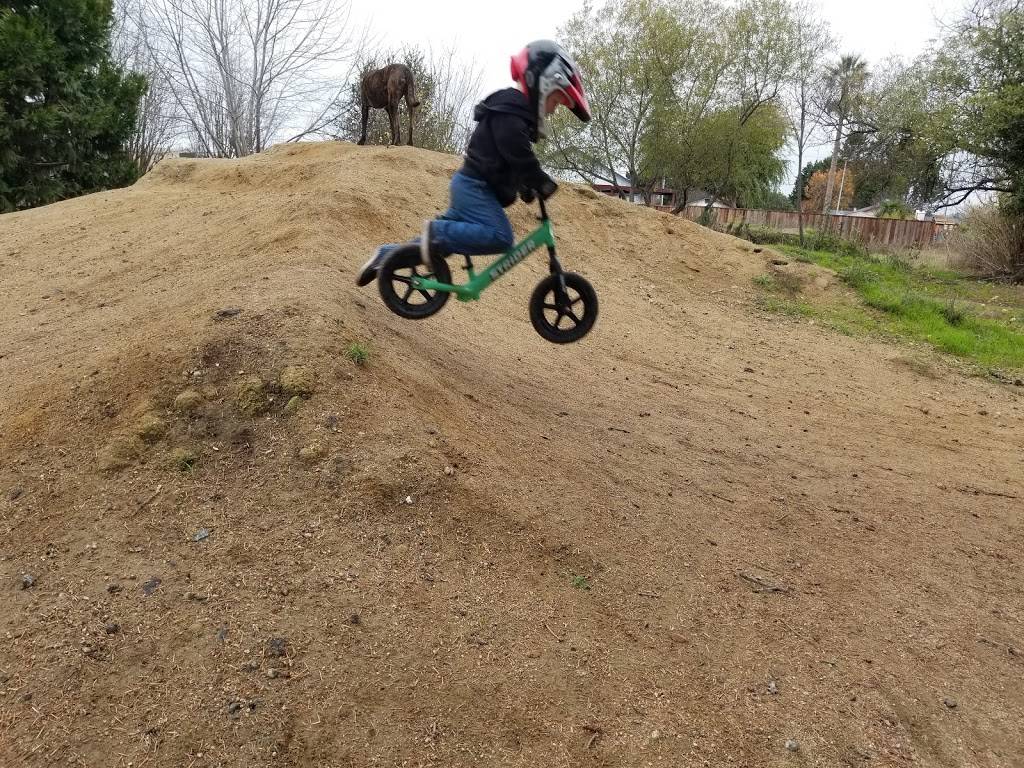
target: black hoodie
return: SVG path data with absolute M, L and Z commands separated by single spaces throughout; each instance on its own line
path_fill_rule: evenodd
M 508 88 L 492 94 L 475 107 L 474 118 L 478 124 L 471 137 L 466 153 L 463 173 L 488 182 L 503 207 L 512 205 L 521 189 L 539 190 L 547 196 L 554 186 L 553 180 L 542 169 L 531 145 L 537 141 L 537 117 L 531 110 L 528 98 L 516 88 Z

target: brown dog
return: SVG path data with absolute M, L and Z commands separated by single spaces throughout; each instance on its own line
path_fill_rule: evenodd
M 385 109 L 389 116 L 392 135 L 392 144 L 396 145 L 401 143 L 398 115 L 399 103 L 404 97 L 409 113 L 409 145 L 413 145 L 413 122 L 415 109 L 421 103 L 415 99 L 413 73 L 409 67 L 403 64 L 390 64 L 380 69 L 371 71 L 363 76 L 361 84 L 362 130 L 358 145 L 365 145 L 367 136 L 367 125 L 370 108 Z

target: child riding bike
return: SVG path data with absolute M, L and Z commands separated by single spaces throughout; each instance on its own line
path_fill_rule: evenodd
M 531 203 L 535 194 L 546 200 L 557 191 L 558 185 L 541 167 L 531 145 L 546 136 L 547 118 L 561 105 L 566 106 L 583 122 L 590 121 L 590 110 L 578 68 L 562 47 L 552 41 L 541 40 L 530 43 L 510 61 L 512 77 L 518 87 L 496 91 L 475 107 L 474 117 L 478 124 L 469 142 L 463 167 L 454 175 L 450 187 L 450 207 L 441 217 L 426 221 L 422 235 L 418 240 L 423 264 L 429 268 L 434 258 L 443 258 L 455 253 L 467 256 L 495 254 L 510 248 L 514 242 L 512 227 L 504 210 L 520 196 Z M 389 244 L 379 247 L 357 274 L 357 285 L 365 286 L 374 280 L 383 261 L 399 245 Z

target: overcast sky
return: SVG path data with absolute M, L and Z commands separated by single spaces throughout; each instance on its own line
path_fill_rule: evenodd
M 466 61 L 474 61 L 483 74 L 481 95 L 509 85 L 509 57 L 532 39 L 556 37 L 557 29 L 583 5 L 583 0 L 513 0 L 503 3 L 489 3 L 478 0 L 352 0 L 352 21 L 360 25 L 369 24 L 375 36 L 384 47 L 398 47 L 407 43 L 430 47 L 439 52 L 453 48 Z M 839 43 L 836 53 L 858 53 L 874 64 L 894 54 L 910 59 L 925 50 L 936 37 L 941 22 L 952 20 L 966 4 L 966 0 L 819 0 L 822 16 L 828 20 Z M 811 161 L 828 153 L 827 148 L 810 152 Z M 790 168 L 790 185 L 797 169 Z
M 514 0 L 504 3 L 486 3 L 479 0 L 390 0 L 384 1 L 352 0 L 353 20 L 371 24 L 374 32 L 385 46 L 399 46 L 405 43 L 414 43 L 442 50 L 453 47 L 468 60 L 475 60 L 484 73 L 483 89 L 487 92 L 509 85 L 508 59 L 528 41 L 540 38 L 555 38 L 557 29 L 584 4 L 581 0 Z M 820 0 L 819 5 L 841 43 L 840 51 L 858 53 L 874 63 L 894 53 L 910 58 L 923 50 L 936 35 L 938 20 L 948 19 L 966 4 L 965 0 Z

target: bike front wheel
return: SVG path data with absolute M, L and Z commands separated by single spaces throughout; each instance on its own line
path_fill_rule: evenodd
M 538 284 L 532 294 L 529 305 L 531 322 L 538 334 L 548 341 L 558 344 L 572 343 L 584 337 L 594 326 L 598 313 L 598 298 L 592 285 L 579 274 L 568 272 L 551 274 Z

